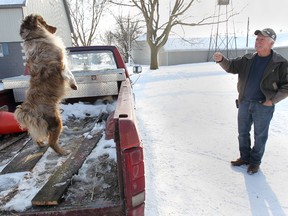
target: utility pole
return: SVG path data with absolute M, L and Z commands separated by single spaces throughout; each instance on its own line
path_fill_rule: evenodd
M 249 16 L 248 18 L 247 25 L 247 29 L 246 42 L 246 53 L 248 53 L 248 47 L 249 43 L 248 45 L 249 41 Z

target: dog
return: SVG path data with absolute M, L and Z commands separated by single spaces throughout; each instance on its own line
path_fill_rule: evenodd
M 72 89 L 77 90 L 77 85 L 74 76 L 67 66 L 66 53 L 65 47 L 61 39 L 54 34 L 56 32 L 57 28 L 47 24 L 41 15 L 31 14 L 24 18 L 20 27 L 20 37 L 24 40 L 23 47 L 25 54 L 26 62 L 30 75 L 30 84 L 26 94 L 24 102 L 15 109 L 15 117 L 22 128 L 27 128 L 32 140 L 41 147 L 45 145 L 44 142 L 48 140 L 48 144 L 54 151 L 60 155 L 66 155 L 70 153 L 61 148 L 58 144 L 60 135 L 62 131 L 62 122 L 59 105 L 65 94 L 66 84 L 69 84 Z

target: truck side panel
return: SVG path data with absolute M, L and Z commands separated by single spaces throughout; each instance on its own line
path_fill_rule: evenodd
M 144 215 L 145 186 L 144 163 L 143 149 L 141 143 L 140 139 L 138 135 L 138 130 L 136 126 L 136 120 L 134 112 L 134 108 L 132 91 L 129 79 L 127 79 L 121 86 L 114 116 L 115 124 L 118 129 L 119 133 L 119 139 L 118 141 L 120 146 L 118 155 L 121 157 L 122 174 L 123 178 L 122 180 L 124 185 L 124 197 L 126 205 L 126 215 L 135 215 L 139 216 Z

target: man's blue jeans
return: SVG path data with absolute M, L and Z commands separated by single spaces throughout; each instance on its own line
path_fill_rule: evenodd
M 255 165 L 259 165 L 264 154 L 265 149 L 265 145 L 268 138 L 268 133 L 270 122 L 273 116 L 275 106 L 265 106 L 257 101 L 249 101 L 244 99 L 244 100 L 240 102 L 239 106 L 238 115 L 238 135 L 240 155 L 241 159 Z M 251 142 L 250 133 L 252 124 L 254 124 L 254 145 L 251 149 Z

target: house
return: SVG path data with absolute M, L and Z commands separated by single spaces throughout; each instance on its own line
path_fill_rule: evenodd
M 40 14 L 48 23 L 58 28 L 56 34 L 62 38 L 65 46 L 72 46 L 71 32 L 73 31 L 66 0 L 47 0 L 43 1 L 39 0 L 1 0 L 0 3 L 0 51 L 0 81 L 4 78 L 21 75 L 23 74 L 25 61 L 22 46 L 22 40 L 19 34 L 20 26 L 23 19 L 28 15 L 32 13 Z
M 174 37 L 169 37 L 169 38 L 165 45 L 160 50 L 158 56 L 158 60 L 159 66 L 165 66 L 181 64 L 186 64 L 204 62 L 212 61 L 212 56 L 215 51 L 214 49 L 209 48 L 211 42 L 209 37 L 193 38 L 186 38 L 186 39 Z M 150 49 L 148 44 L 146 41 L 146 34 L 138 38 L 136 42 L 133 43 L 131 53 L 134 64 L 146 65 L 150 65 Z M 250 35 L 248 42 L 248 48 L 246 48 L 246 37 L 242 36 L 236 38 L 236 50 L 234 45 L 232 50 L 230 46 L 228 50 L 223 46 L 220 51 L 226 56 L 233 58 L 244 54 L 248 51 L 250 52 L 254 52 L 254 47 L 255 35 Z M 288 60 L 288 33 L 277 33 L 277 39 L 275 43 L 274 49 Z

